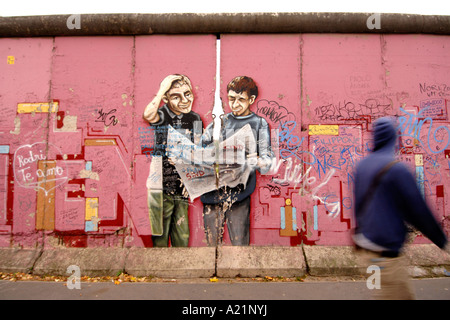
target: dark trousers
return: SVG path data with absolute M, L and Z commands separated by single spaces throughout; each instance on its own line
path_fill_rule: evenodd
M 225 223 L 226 222 L 230 239 L 232 244 L 238 246 L 244 246 L 249 245 L 249 229 L 250 223 L 249 219 L 250 213 L 250 206 L 251 196 L 239 202 L 235 202 L 231 204 L 227 201 L 217 204 L 204 204 L 203 213 L 205 232 L 208 246 L 216 246 L 222 243 Z

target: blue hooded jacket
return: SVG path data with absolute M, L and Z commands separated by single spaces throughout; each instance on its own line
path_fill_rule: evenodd
M 396 163 L 382 178 L 364 212 L 360 212 L 366 192 L 377 173 L 390 162 L 394 160 L 395 148 L 398 144 L 398 138 L 393 120 L 387 117 L 376 120 L 374 124 L 374 150 L 358 164 L 355 174 L 354 189 L 354 204 L 356 224 L 355 235 L 362 235 L 372 243 L 384 249 L 398 253 L 403 246 L 407 232 L 406 222 L 415 227 L 439 247 L 443 248 L 447 243 L 447 239 L 441 227 L 435 218 L 422 195 L 410 170 L 402 163 Z

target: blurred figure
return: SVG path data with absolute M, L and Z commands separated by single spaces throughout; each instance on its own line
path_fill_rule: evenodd
M 421 194 L 413 176 L 405 165 L 394 160 L 395 149 L 398 142 L 396 127 L 392 118 L 386 117 L 377 120 L 374 124 L 374 150 L 358 164 L 355 174 L 354 191 L 356 228 L 353 237 L 357 251 L 368 265 L 374 265 L 381 269 L 380 289 L 374 290 L 374 298 L 387 300 L 400 299 L 416 299 L 410 285 L 406 259 L 402 253 L 408 229 L 407 224 L 411 225 L 421 232 L 440 248 L 449 252 L 449 247 L 446 236 Z

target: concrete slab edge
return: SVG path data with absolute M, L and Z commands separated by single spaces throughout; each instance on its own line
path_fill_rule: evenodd
M 204 247 L 192 248 L 56 248 L 48 250 L 0 248 L 0 273 L 28 273 L 38 275 L 50 275 L 69 276 L 68 266 L 76 266 L 80 268 L 81 276 L 116 276 L 123 272 L 136 276 L 150 276 L 164 278 L 176 278 L 241 277 L 301 277 L 305 275 L 326 277 L 331 276 L 355 276 L 367 275 L 367 269 L 359 260 L 351 246 L 312 246 L 305 245 L 296 247 L 258 247 L 254 246 L 244 247 L 225 246 L 214 248 Z M 432 244 L 414 245 L 405 248 L 405 254 L 410 262 L 409 272 L 413 278 L 450 276 L 450 256 Z
M 316 276 L 356 276 L 354 275 L 365 276 L 372 274 L 367 272 L 367 266 L 362 262 L 352 246 L 310 246 L 304 245 L 303 248 L 309 275 Z M 408 271 L 411 277 L 418 278 L 450 276 L 450 255 L 432 244 L 417 244 L 405 246 L 404 253 L 409 263 Z

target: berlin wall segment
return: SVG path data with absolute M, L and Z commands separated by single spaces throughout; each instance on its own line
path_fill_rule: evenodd
M 220 37 L 220 51 L 216 50 L 217 40 L 215 35 L 157 35 L 96 37 L 0 38 L 1 65 L 0 105 L 2 109 L 0 155 L 3 171 L 0 177 L 0 246 L 32 248 L 44 241 L 46 246 L 89 247 L 143 247 L 170 246 L 203 247 L 216 244 L 258 246 L 349 245 L 353 219 L 353 171 L 357 162 L 371 150 L 370 134 L 374 119 L 385 116 L 397 116 L 401 145 L 396 156 L 409 165 L 424 196 L 448 235 L 448 198 L 450 159 L 448 114 L 450 43 L 449 36 L 420 35 L 292 34 L 225 34 Z M 143 119 L 144 112 L 153 101 L 155 118 Z M 424 236 L 415 235 L 414 243 L 429 243 Z M 218 53 L 220 64 L 218 89 L 216 65 Z M 222 106 L 217 109 L 216 94 L 218 90 Z

